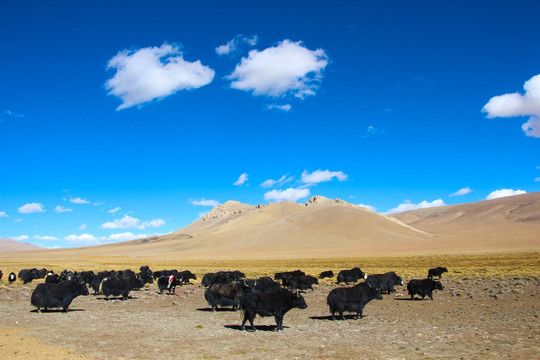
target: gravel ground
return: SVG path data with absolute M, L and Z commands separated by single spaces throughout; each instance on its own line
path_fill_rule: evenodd
M 540 358 L 540 282 L 536 279 L 521 279 L 513 278 L 481 280 L 477 279 L 443 280 L 445 290 L 434 292 L 434 300 L 411 301 L 404 287 L 396 287 L 397 293 L 383 296 L 383 300 L 373 300 L 365 307 L 363 319 L 330 320 L 326 297 L 335 284 L 323 283 L 316 290 L 303 293 L 308 309 L 293 309 L 284 316 L 284 332 L 276 332 L 274 318 L 255 318 L 258 332 L 240 331 L 241 313 L 225 309 L 217 312 L 211 312 L 204 299 L 204 289 L 199 284 L 179 287 L 176 295 L 158 294 L 155 284 L 134 293 L 128 301 L 106 300 L 101 296 L 80 296 L 73 301 L 71 311 L 64 313 L 57 311 L 38 314 L 30 304 L 30 296 L 36 284 L 0 287 L 0 357 L 7 359 L 33 359 L 37 358 L 66 359 L 84 358 L 111 359 L 320 359 L 395 359 L 426 358 L 471 359 L 500 358 L 523 359 Z

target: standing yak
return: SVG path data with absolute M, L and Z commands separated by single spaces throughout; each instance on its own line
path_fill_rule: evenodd
M 293 308 L 306 309 L 307 305 L 304 299 L 300 294 L 291 292 L 285 289 L 279 289 L 269 292 L 265 292 L 245 293 L 241 300 L 241 305 L 244 315 L 241 326 L 241 330 L 244 331 L 246 322 L 249 320 L 252 330 L 256 332 L 256 329 L 253 322 L 256 315 L 257 314 L 263 317 L 270 316 L 274 316 L 276 321 L 277 331 L 283 331 L 283 318 L 286 312 Z
M 394 285 L 403 285 L 402 278 L 394 272 L 388 272 L 383 274 L 372 274 L 367 277 L 365 281 L 374 288 L 379 288 L 383 292 L 388 292 L 388 294 L 395 292 Z
M 88 295 L 89 293 L 87 288 L 84 283 L 81 284 L 71 280 L 67 280 L 60 283 L 43 283 L 38 285 L 33 292 L 31 296 L 31 304 L 36 307 L 39 313 L 42 307 L 46 311 L 50 308 L 57 308 L 62 307 L 64 312 L 67 312 L 69 306 L 74 298 L 80 295 Z
M 342 287 L 333 289 L 328 295 L 327 300 L 333 320 L 335 319 L 335 312 L 338 312 L 341 318 L 344 319 L 343 311 L 356 312 L 356 319 L 363 317 L 363 309 L 367 303 L 374 299 L 382 300 L 380 289 L 373 288 L 369 284 L 364 282 L 365 283 L 360 283 L 352 287 Z
M 337 283 L 340 284 L 341 282 L 345 282 L 347 284 L 351 283 L 355 283 L 361 278 L 366 278 L 366 273 L 362 272 L 360 268 L 356 267 L 350 270 L 341 270 L 338 275 L 337 278 Z

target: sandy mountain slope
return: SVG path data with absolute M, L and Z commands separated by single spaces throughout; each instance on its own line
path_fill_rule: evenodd
M 533 250 L 539 251 L 540 247 L 540 192 L 532 193 L 471 203 L 414 210 L 391 215 L 399 220 L 420 230 L 428 232 L 438 238 L 443 242 L 450 242 L 458 246 L 474 248 L 478 243 L 485 247 L 488 252 L 490 248 L 510 250 L 514 249 Z
M 42 248 L 41 247 L 21 242 L 10 239 L 0 239 L 0 251 L 14 251 L 35 250 L 46 250 Z

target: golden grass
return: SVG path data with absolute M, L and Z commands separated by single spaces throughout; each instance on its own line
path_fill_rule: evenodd
M 164 261 L 147 260 L 129 257 L 95 257 L 73 261 L 46 260 L 42 261 L 13 260 L 3 261 L 0 267 L 4 274 L 0 283 L 6 283 L 9 272 L 13 271 L 17 274 L 21 268 L 44 268 L 51 269 L 58 273 L 64 269 L 81 271 L 90 269 L 96 271 L 116 269 L 120 270 L 130 268 L 137 271 L 141 265 L 148 265 L 153 270 L 171 269 L 175 268 L 181 270 L 189 269 L 197 275 L 197 282 L 201 281 L 203 275 L 208 272 L 215 272 L 221 270 L 241 270 L 250 278 L 262 276 L 272 276 L 277 272 L 300 269 L 311 275 L 317 276 L 321 272 L 327 270 L 333 270 L 336 275 L 339 270 L 358 266 L 368 274 L 394 271 L 405 279 L 418 278 L 424 278 L 429 268 L 443 266 L 448 268 L 449 273 L 445 273 L 442 277 L 455 279 L 470 278 L 504 278 L 508 277 L 527 278 L 540 278 L 540 253 L 524 253 L 473 255 L 406 256 L 398 257 L 368 257 L 288 260 L 206 260 Z M 325 278 L 326 283 L 332 281 Z

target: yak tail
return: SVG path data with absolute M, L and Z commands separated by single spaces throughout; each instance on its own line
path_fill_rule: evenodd
M 103 294 L 103 285 L 104 281 L 108 279 L 107 277 L 105 278 L 103 278 L 99 285 L 98 292 L 98 293 Z

